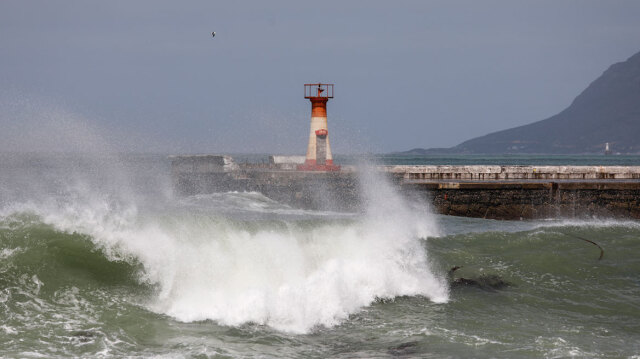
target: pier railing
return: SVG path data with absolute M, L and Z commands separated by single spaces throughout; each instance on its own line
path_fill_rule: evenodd
M 481 165 L 452 166 L 446 165 L 420 165 L 416 166 L 407 165 L 383 166 L 381 170 L 408 180 L 472 180 L 476 181 L 499 180 L 635 180 L 640 179 L 640 166 L 515 166 Z

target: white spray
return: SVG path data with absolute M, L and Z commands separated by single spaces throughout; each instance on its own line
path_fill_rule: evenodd
M 45 220 L 63 230 L 87 233 L 112 256 L 119 258 L 137 258 L 145 267 L 144 279 L 159 284 L 159 294 L 147 304 L 151 310 L 169 315 L 181 321 L 215 320 L 221 324 L 234 326 L 246 323 L 264 324 L 283 331 L 305 333 L 317 326 L 334 326 L 379 298 L 389 299 L 405 295 L 422 295 L 438 303 L 448 299 L 447 285 L 432 273 L 420 238 L 437 234 L 432 217 L 423 207 L 412 208 L 383 180 L 372 172 L 366 172 L 363 183 L 366 201 L 366 212 L 364 216 L 345 221 L 324 221 L 310 227 L 287 219 L 285 227 L 250 229 L 229 218 L 211 213 L 184 213 L 142 215 L 130 210 L 124 212 L 106 203 L 69 207 L 64 210 L 46 214 Z M 216 201 L 224 201 L 225 197 L 216 196 Z M 247 198 L 256 198 L 254 194 L 247 194 Z
M 197 209 L 167 201 L 164 212 L 135 205 L 137 199 L 128 185 L 124 193 L 111 193 L 112 187 L 97 189 L 89 182 L 70 178 L 57 178 L 69 184 L 62 199 L 40 198 L 46 191 L 25 203 L 0 209 L 0 215 L 26 210 L 38 213 L 42 219 L 61 230 L 86 234 L 113 259 L 135 259 L 144 265 L 143 280 L 158 284 L 159 292 L 145 304 L 151 310 L 171 316 L 182 321 L 213 320 L 224 325 L 239 325 L 245 323 L 264 324 L 280 330 L 297 333 L 309 332 L 315 327 L 336 325 L 378 298 L 390 299 L 405 295 L 420 295 L 437 302 L 447 301 L 448 295 L 446 283 L 431 272 L 426 253 L 419 239 L 438 234 L 432 216 L 424 207 L 412 207 L 373 171 L 363 170 L 362 185 L 366 202 L 364 215 L 337 220 L 300 211 L 299 216 L 303 221 L 291 220 L 292 209 L 288 208 L 284 217 L 282 208 L 265 208 L 273 211 L 271 219 L 262 228 L 259 222 L 244 221 L 216 210 L 217 206 L 224 207 L 227 200 L 237 201 L 238 193 L 213 197 L 210 210 Z M 247 213 L 265 207 L 251 201 L 266 201 L 254 194 L 246 194 Z M 114 167 L 103 175 L 92 174 L 109 181 L 119 169 Z

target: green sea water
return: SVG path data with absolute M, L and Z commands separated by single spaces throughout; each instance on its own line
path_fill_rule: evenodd
M 539 221 L 498 221 L 434 215 L 428 205 L 398 195 L 382 178 L 368 185 L 369 207 L 361 213 L 321 212 L 292 208 L 255 193 L 222 193 L 180 198 L 173 196 L 165 157 L 72 159 L 44 157 L 4 158 L 0 190 L 0 356 L 8 357 L 319 358 L 443 358 L 493 357 L 558 358 L 568 357 L 631 358 L 640 354 L 640 222 L 597 218 L 551 218 Z M 485 278 L 498 278 L 504 285 L 492 287 Z M 470 285 L 451 285 L 464 277 Z M 453 266 L 463 267 L 449 274 Z

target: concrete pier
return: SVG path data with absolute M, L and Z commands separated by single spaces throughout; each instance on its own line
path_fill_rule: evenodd
M 426 180 L 471 180 L 480 181 L 503 180 L 591 180 L 614 179 L 630 179 L 640 180 L 640 166 L 501 166 L 495 165 L 441 166 L 412 166 L 402 165 L 400 166 L 385 166 L 380 169 L 384 171 L 407 180 L 421 179 Z
M 403 194 L 414 197 L 418 196 L 430 202 L 436 212 L 449 215 L 499 219 L 519 219 L 597 216 L 601 217 L 640 218 L 640 166 L 378 166 L 378 170 L 387 177 Z M 359 174 L 355 167 L 343 166 L 341 171 L 333 172 L 288 170 L 276 165 L 235 165 L 229 157 L 178 156 L 172 158 L 172 174 L 176 192 L 185 195 L 229 191 L 257 191 L 275 200 L 301 208 L 355 211 L 360 210 L 362 201 Z

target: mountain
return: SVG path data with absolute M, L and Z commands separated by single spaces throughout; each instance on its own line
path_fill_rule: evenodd
M 475 154 L 522 153 L 572 154 L 583 153 L 603 153 L 607 141 L 612 151 L 623 153 L 640 153 L 640 51 L 624 62 L 613 64 L 598 78 L 594 81 L 563 111 L 549 118 L 526 125 L 492 133 L 487 135 L 471 139 L 449 149 L 415 149 L 405 152 L 410 154 L 429 153 L 471 153 Z

